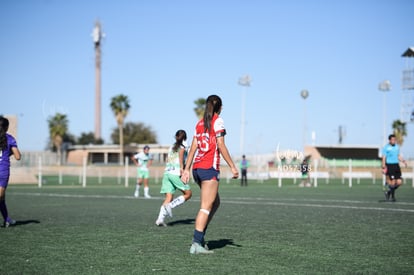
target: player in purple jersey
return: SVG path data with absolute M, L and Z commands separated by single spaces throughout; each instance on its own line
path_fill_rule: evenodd
M 17 223 L 9 217 L 5 199 L 6 197 L 6 187 L 7 189 L 10 173 L 10 156 L 13 154 L 16 160 L 20 160 L 21 154 L 17 146 L 15 138 L 9 134 L 7 134 L 9 123 L 8 119 L 0 115 L 0 211 L 3 217 L 4 221 L 4 227 L 8 227 Z

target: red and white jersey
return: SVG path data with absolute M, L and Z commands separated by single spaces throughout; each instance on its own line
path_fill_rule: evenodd
M 202 118 L 197 124 L 195 131 L 195 136 L 197 140 L 197 153 L 195 157 L 193 165 L 193 169 L 201 168 L 206 169 L 215 168 L 213 169 L 219 170 L 220 166 L 220 154 L 217 143 L 217 137 L 224 136 L 226 133 L 224 126 L 224 121 L 215 113 L 211 122 L 211 128 L 209 133 L 204 132 L 204 122 Z

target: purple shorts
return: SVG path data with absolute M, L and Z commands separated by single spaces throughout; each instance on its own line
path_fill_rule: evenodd
M 9 180 L 9 177 L 0 177 L 0 187 L 7 188 Z
M 219 182 L 219 176 L 220 172 L 217 170 L 213 168 L 207 169 L 198 168 L 193 170 L 193 177 L 197 184 L 200 185 L 202 181 L 205 181 L 214 180 L 218 182 Z

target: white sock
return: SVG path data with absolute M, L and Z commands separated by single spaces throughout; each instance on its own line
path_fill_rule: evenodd
M 149 187 L 144 187 L 144 195 L 147 196 L 149 191 Z
M 165 216 L 164 212 L 164 208 L 163 204 L 160 208 L 160 211 L 158 216 L 158 220 L 163 221 L 164 221 Z
M 140 185 L 138 184 L 136 184 L 136 190 L 135 191 L 139 193 Z
M 181 205 L 185 202 L 185 199 L 183 195 L 180 196 L 176 198 L 171 202 L 169 204 L 172 209 L 177 207 Z

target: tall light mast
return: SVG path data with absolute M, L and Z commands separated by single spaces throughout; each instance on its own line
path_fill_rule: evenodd
M 96 21 L 93 31 L 92 35 L 94 44 L 95 52 L 95 130 L 94 135 L 96 140 L 101 139 L 101 44 L 103 35 L 100 22 Z
M 250 87 L 252 81 L 250 76 L 249 75 L 245 75 L 245 76 L 239 78 L 238 83 L 239 85 L 244 87 L 244 88 L 242 92 L 242 99 L 241 116 L 241 120 L 240 139 L 240 157 L 244 154 L 245 154 L 244 142 L 244 138 L 245 134 L 244 135 L 245 127 L 245 105 L 247 88 Z
M 405 67 L 403 71 L 402 80 L 402 95 L 401 116 L 401 121 L 406 123 L 409 122 L 414 122 L 414 47 L 410 47 L 401 55 L 405 60 Z

